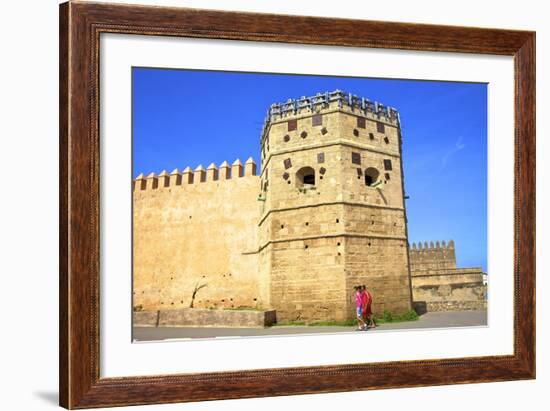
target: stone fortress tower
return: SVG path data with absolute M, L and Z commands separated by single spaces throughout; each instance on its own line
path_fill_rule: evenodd
M 477 273 L 456 269 L 454 249 L 434 252 L 409 247 L 404 197 L 401 127 L 399 113 L 395 109 L 337 90 L 271 105 L 261 135 L 261 168 L 259 176 L 253 160 L 198 167 L 137 177 L 133 184 L 133 304 L 136 311 L 162 311 L 189 308 L 276 310 L 277 321 L 337 321 L 354 318 L 353 285 L 366 284 L 375 296 L 374 312 L 379 315 L 386 310 L 398 315 L 412 308 L 414 297 L 437 300 L 431 307 L 443 309 L 447 291 L 440 288 L 440 284 L 456 289 L 456 283 L 477 284 Z M 459 297 L 473 290 L 461 290 L 452 295 Z
M 411 291 L 407 247 L 407 238 L 401 158 L 401 136 L 398 112 L 393 109 L 338 90 L 333 92 L 271 105 L 261 138 L 262 169 L 260 174 L 263 205 L 259 222 L 259 246 L 261 267 L 269 281 L 270 305 L 276 308 L 278 318 L 293 320 L 311 319 L 326 320 L 342 320 L 353 317 L 355 304 L 352 293 L 354 285 L 367 284 L 376 297 L 378 311 L 405 312 L 411 308 Z

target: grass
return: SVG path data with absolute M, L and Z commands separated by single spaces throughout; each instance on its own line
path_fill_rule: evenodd
M 282 322 L 278 322 L 273 326 L 313 326 L 311 327 L 320 326 L 332 326 L 347 327 L 354 326 L 358 323 L 356 319 L 348 319 L 350 320 L 336 321 L 316 321 L 311 323 L 307 323 L 304 321 L 298 320 Z M 416 321 L 420 318 L 414 310 L 410 310 L 405 313 L 397 315 L 392 313 L 389 311 L 385 311 L 381 317 L 375 317 L 374 321 L 376 325 L 387 323 L 395 323 L 399 322 Z
M 304 321 L 291 320 L 291 321 L 282 322 L 278 322 L 273 326 L 303 326 L 307 325 L 305 321 Z
M 375 317 L 374 320 L 376 324 L 392 323 L 412 321 L 416 321 L 420 318 L 418 314 L 414 310 L 410 310 L 403 314 L 396 315 L 388 311 L 384 311 L 383 316 L 378 318 Z

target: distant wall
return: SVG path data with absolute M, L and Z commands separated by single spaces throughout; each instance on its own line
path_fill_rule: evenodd
M 146 177 L 141 176 L 134 181 L 133 238 L 133 251 L 134 307 L 145 310 L 160 310 L 189 307 L 195 287 L 205 286 L 197 291 L 194 306 L 198 308 L 233 308 L 244 307 L 261 308 L 268 305 L 267 287 L 262 286 L 263 277 L 258 275 L 258 255 L 257 222 L 259 218 L 259 178 L 255 174 L 255 165 L 250 160 L 244 165 L 237 161 L 230 167 L 226 162 L 218 168 L 212 165 L 206 170 L 200 167 L 192 171 L 188 168 L 183 172 L 163 173 Z
M 448 244 L 437 242 L 412 244 L 409 248 L 409 255 L 411 270 L 411 278 L 413 294 L 413 305 L 417 311 L 441 311 L 474 310 L 486 309 L 486 286 L 483 281 L 483 273 L 481 267 L 467 268 L 456 268 L 455 243 L 451 240 Z
M 429 270 L 436 272 L 443 269 L 452 269 L 456 268 L 456 261 L 454 241 L 452 239 L 448 244 L 444 241 L 440 242 L 436 241 L 434 245 L 434 241 L 413 243 L 409 248 L 410 263 L 411 271 L 414 272 Z
M 482 310 L 487 308 L 487 304 L 485 297 L 486 290 L 484 285 L 477 283 L 461 283 L 442 285 L 423 285 L 419 286 L 415 285 L 413 279 L 413 295 L 416 307 L 421 306 L 424 304 L 427 312 L 440 311 Z

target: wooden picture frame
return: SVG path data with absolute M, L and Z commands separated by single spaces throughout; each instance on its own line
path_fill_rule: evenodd
M 291 16 L 198 10 L 194 9 L 70 2 L 60 5 L 60 343 L 60 405 L 69 409 L 300 394 L 528 379 L 535 378 L 535 32 Z M 146 377 L 100 378 L 99 296 L 99 53 L 101 33 L 110 33 L 292 43 L 445 52 L 477 53 L 513 56 L 515 76 L 515 186 L 514 211 L 514 355 L 469 358 L 376 363 L 170 375 Z

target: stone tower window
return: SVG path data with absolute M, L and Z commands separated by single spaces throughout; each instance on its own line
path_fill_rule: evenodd
M 317 162 L 320 163 L 324 163 L 325 159 L 325 157 L 324 153 L 318 153 L 317 156 Z
M 357 137 L 359 136 L 359 131 L 356 129 L 353 130 L 353 135 Z
M 369 133 L 369 138 L 370 140 L 374 140 L 374 134 L 373 133 Z
M 356 164 L 360 165 L 361 163 L 361 157 L 360 153 L 352 152 L 352 164 Z
M 388 171 L 391 171 L 392 169 L 392 163 L 390 159 L 384 159 L 384 169 Z
M 284 142 L 288 142 L 290 140 L 290 136 L 288 134 L 283 137 Z
M 366 127 L 366 119 L 362 117 L 357 117 L 357 128 L 361 128 L 365 129 Z
M 318 126 L 322 125 L 322 115 L 320 114 L 316 114 L 312 116 L 312 126 Z
M 290 158 L 288 158 L 284 160 L 284 165 L 285 169 L 291 168 L 292 167 L 292 163 Z
M 386 132 L 385 131 L 385 125 L 383 123 L 377 122 L 377 132 L 382 133 Z
M 306 138 L 307 136 L 307 132 L 305 131 L 301 131 L 303 132 L 299 135 L 303 138 Z
M 293 120 L 289 120 L 287 123 L 288 127 L 288 131 L 293 131 L 297 129 L 297 120 L 295 119 Z
M 300 189 L 300 187 L 307 188 L 315 186 L 315 170 L 310 167 L 302 167 L 296 174 L 296 184 Z
M 365 170 L 365 184 L 368 186 L 373 186 L 378 180 L 379 176 L 379 172 L 376 168 L 370 167 Z

